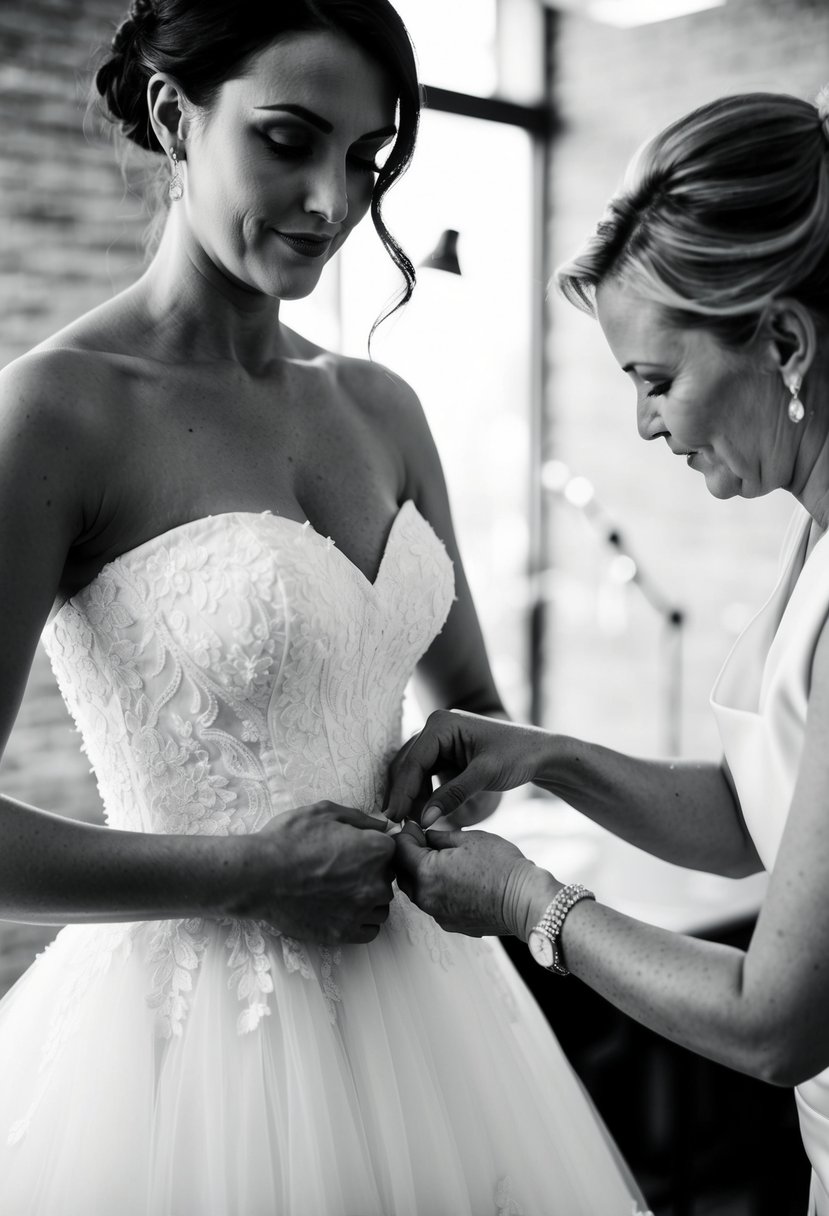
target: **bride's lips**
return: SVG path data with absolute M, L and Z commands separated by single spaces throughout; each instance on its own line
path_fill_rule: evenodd
M 316 236 L 312 234 L 302 233 L 286 233 L 274 229 L 275 234 L 291 249 L 303 256 L 311 258 L 318 258 L 323 256 L 330 248 L 333 238 Z

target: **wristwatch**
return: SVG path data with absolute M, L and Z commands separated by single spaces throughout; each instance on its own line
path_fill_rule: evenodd
M 575 904 L 584 899 L 595 899 L 595 894 L 578 882 L 563 887 L 546 909 L 540 921 L 531 931 L 528 938 L 528 945 L 533 958 L 541 966 L 557 975 L 565 976 L 571 973 L 564 964 L 561 950 L 560 937 L 565 918 Z

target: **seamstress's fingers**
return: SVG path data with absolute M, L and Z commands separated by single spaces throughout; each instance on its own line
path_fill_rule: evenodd
M 425 833 L 421 827 L 413 820 L 407 820 L 401 829 L 401 833 L 411 837 L 419 845 L 423 847 L 429 847 L 429 842 Z
M 466 839 L 466 835 L 461 829 L 451 830 L 443 830 L 437 829 L 428 833 L 428 845 L 433 849 L 437 850 L 457 847 L 463 845 Z
M 390 766 L 386 813 L 389 818 L 399 822 L 415 815 L 423 804 L 421 800 L 427 788 L 431 789 L 431 775 L 440 768 L 441 750 L 451 742 L 443 739 L 433 730 L 424 730 L 404 747 Z
M 426 829 L 439 819 L 456 811 L 473 795 L 487 788 L 491 778 L 490 767 L 484 759 L 480 757 L 472 760 L 466 768 L 456 777 L 442 785 L 432 794 L 420 818 L 421 825 Z

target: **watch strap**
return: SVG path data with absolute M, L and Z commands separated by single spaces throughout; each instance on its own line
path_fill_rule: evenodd
M 563 887 L 548 906 L 533 931 L 543 934 L 551 943 L 553 950 L 553 963 L 546 969 L 562 976 L 571 974 L 563 961 L 560 938 L 565 919 L 574 905 L 584 899 L 595 899 L 595 894 L 578 882 Z

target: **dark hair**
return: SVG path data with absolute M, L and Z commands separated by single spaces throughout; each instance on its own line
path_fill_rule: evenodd
M 621 190 L 610 202 L 605 216 L 579 253 L 556 272 L 556 284 L 567 299 L 585 311 L 594 312 L 596 288 L 607 279 L 623 279 L 640 294 L 664 306 L 668 320 L 678 326 L 707 328 L 728 345 L 739 347 L 753 338 L 771 301 L 784 294 L 802 301 L 818 319 L 829 319 L 829 116 L 824 108 L 786 94 L 748 93 L 723 98 L 704 105 L 671 124 L 644 145 L 629 167 Z
M 386 250 L 406 280 L 401 298 L 379 320 L 387 317 L 411 298 L 416 278 L 414 265 L 385 225 L 381 209 L 387 192 L 406 170 L 413 155 L 420 118 L 420 94 L 414 52 L 406 27 L 389 0 L 133 0 L 129 13 L 115 32 L 109 56 L 96 73 L 95 85 L 125 138 L 149 152 L 164 152 L 153 131 L 147 103 L 147 82 L 156 71 L 173 75 L 193 105 L 209 108 L 222 84 L 242 73 L 246 60 L 287 33 L 326 30 L 340 32 L 363 49 L 386 70 L 397 92 L 399 134 L 376 180 L 370 208 L 374 226 Z

